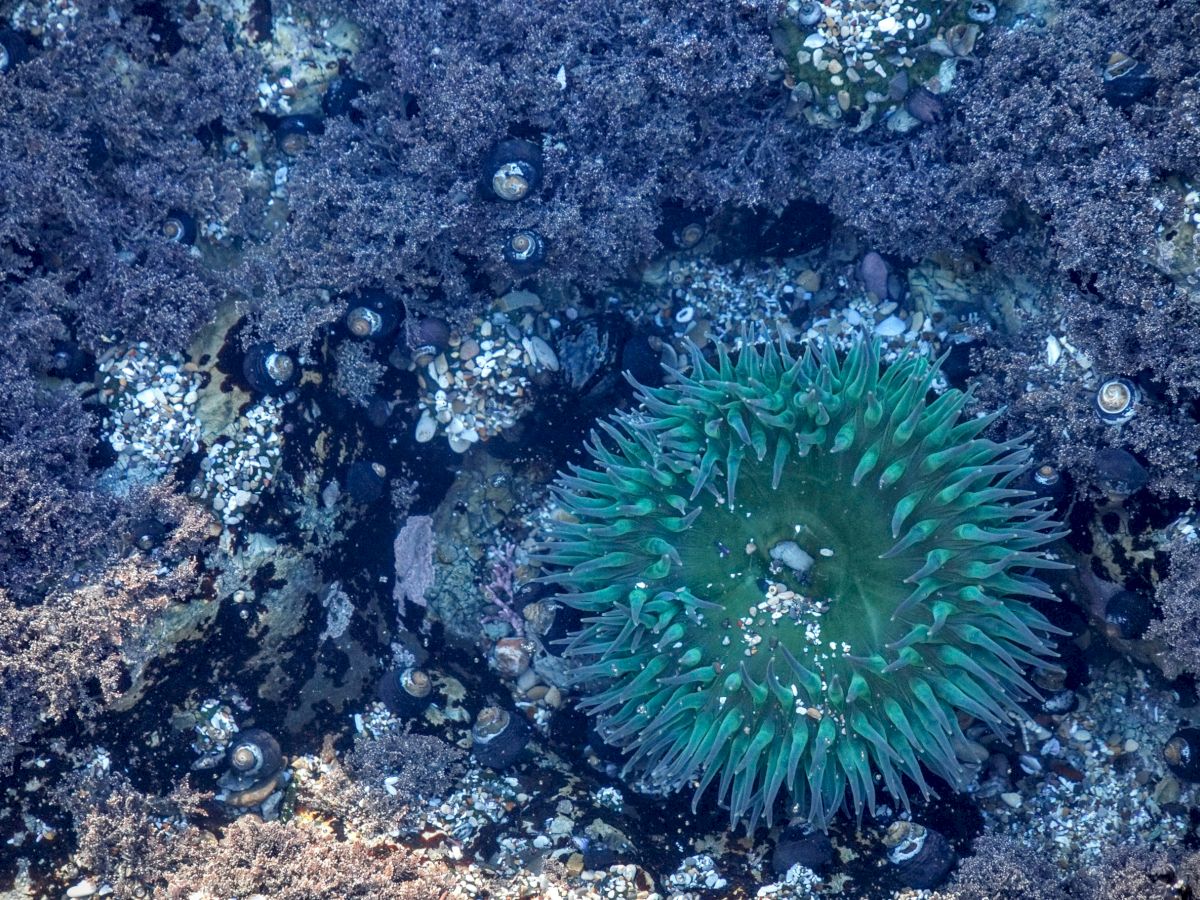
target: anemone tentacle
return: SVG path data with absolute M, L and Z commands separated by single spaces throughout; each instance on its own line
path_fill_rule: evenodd
M 593 466 L 573 466 L 554 487 L 558 504 L 570 515 L 554 525 L 542 554 L 565 601 L 585 614 L 566 651 L 605 739 L 628 753 L 625 769 L 656 788 L 675 791 L 694 784 L 696 801 L 711 784 L 735 821 L 773 820 L 780 799 L 822 828 L 840 808 L 874 810 L 879 786 L 907 807 L 907 783 L 928 796 L 927 772 L 958 786 L 966 775 L 954 752 L 964 713 L 1002 733 L 1023 699 L 1036 696 L 1026 670 L 1051 666 L 1053 626 L 1025 600 L 1054 596 L 1031 572 L 1064 567 L 1044 551 L 1061 533 L 1041 504 L 1010 485 L 1031 463 L 1024 439 L 996 442 L 982 436 L 997 414 L 963 419 L 970 395 L 952 388 L 930 400 L 940 363 L 908 352 L 883 366 L 878 342 L 859 338 L 842 354 L 831 343 L 810 343 L 799 357 L 784 343 L 744 347 L 735 358 L 720 347 L 712 362 L 692 346 L 689 371 L 670 370 L 667 385 L 637 388 L 641 407 L 602 424 L 586 446 Z

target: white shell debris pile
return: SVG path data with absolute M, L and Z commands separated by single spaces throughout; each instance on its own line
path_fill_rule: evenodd
M 213 509 L 227 525 L 241 523 L 247 508 L 257 502 L 262 493 L 273 482 L 283 446 L 280 431 L 283 400 L 266 396 L 253 406 L 236 423 L 234 432 L 216 441 L 201 464 L 201 496 L 211 500 Z
M 672 892 L 671 897 L 677 896 L 679 892 L 695 890 L 718 890 L 727 886 L 727 881 L 720 875 L 712 858 L 705 854 L 689 856 L 682 861 L 678 869 L 666 879 L 666 885 Z
M 430 441 L 440 429 L 444 431 L 453 451 L 463 453 L 480 440 L 487 440 L 513 425 L 532 405 L 530 376 L 542 371 L 558 371 L 558 358 L 548 343 L 534 332 L 534 316 L 528 313 L 517 323 L 505 312 L 495 312 L 486 318 L 477 318 L 468 336 L 452 335 L 447 351 L 438 353 L 418 368 L 420 418 L 416 427 L 416 438 L 420 443 Z
M 139 468 L 159 477 L 190 453 L 196 451 L 200 425 L 195 413 L 200 376 L 188 368 L 180 355 L 155 356 L 144 342 L 130 348 L 113 348 L 102 356 L 98 363 L 101 400 L 109 412 L 102 429 L 103 436 L 118 456 L 116 465 L 122 469 Z

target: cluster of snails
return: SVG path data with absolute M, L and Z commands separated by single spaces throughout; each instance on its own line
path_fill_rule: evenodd
M 497 143 L 486 158 L 484 168 L 484 195 L 506 203 L 517 203 L 529 198 L 541 184 L 543 176 L 543 162 L 541 148 L 533 142 L 517 138 L 508 138 Z M 548 242 L 540 232 L 531 228 L 519 228 L 507 237 L 501 249 L 501 256 L 517 276 L 526 277 L 533 274 L 541 268 L 547 256 Z
M 393 337 L 404 319 L 404 308 L 382 290 L 368 287 L 353 294 L 343 319 L 347 331 L 352 338 L 381 342 Z M 301 371 L 292 355 L 270 343 L 262 342 L 249 347 L 243 358 L 243 375 L 250 388 L 259 393 L 271 396 L 283 395 L 298 383 Z
M 525 748 L 531 735 L 531 728 L 522 717 L 495 706 L 487 706 L 478 713 L 472 728 L 473 753 L 480 763 L 493 769 L 502 770 L 514 763 Z M 432 681 L 428 673 L 417 667 L 391 669 L 384 673 L 376 684 L 376 694 L 392 714 L 404 719 L 420 716 L 432 701 Z

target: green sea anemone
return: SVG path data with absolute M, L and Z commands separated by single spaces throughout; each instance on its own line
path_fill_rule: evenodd
M 808 348 L 799 360 L 785 346 L 743 347 L 735 362 L 722 350 L 713 366 L 693 347 L 690 374 L 674 372 L 664 388 L 639 388 L 640 410 L 617 415 L 588 446 L 594 467 L 573 466 L 555 487 L 564 516 L 552 528 L 543 557 L 566 602 L 586 614 L 566 649 L 603 738 L 628 753 L 625 769 L 653 789 L 670 792 L 695 783 L 695 803 L 714 780 L 734 822 L 768 820 L 785 787 L 792 812 L 823 828 L 840 807 L 875 809 L 876 781 L 907 806 L 906 781 L 928 796 L 927 771 L 958 787 L 966 777 L 954 749 L 971 717 L 1002 733 L 1021 700 L 1037 694 L 1023 676 L 1024 667 L 1047 667 L 1053 626 L 1021 598 L 1054 596 L 1029 570 L 1064 567 L 1039 551 L 1059 534 L 1039 501 L 1009 485 L 1029 464 L 1029 450 L 1018 440 L 999 443 L 980 436 L 999 414 L 961 419 L 969 395 L 951 388 L 929 402 L 939 365 L 912 353 L 881 367 L 879 344 L 858 338 L 842 356 L 829 344 Z

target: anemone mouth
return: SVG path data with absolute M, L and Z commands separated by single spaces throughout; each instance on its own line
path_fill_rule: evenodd
M 705 648 L 714 653 L 731 630 L 744 647 L 747 667 L 760 678 L 769 647 L 778 643 L 805 657 L 827 656 L 826 635 L 838 635 L 840 651 L 868 657 L 907 632 L 905 621 L 891 621 L 886 611 L 899 605 L 912 590 L 904 583 L 922 564 L 909 553 L 886 555 L 894 545 L 883 519 L 875 513 L 880 499 L 874 491 L 853 489 L 845 455 L 811 453 L 804 468 L 791 475 L 777 488 L 771 488 L 772 466 L 765 460 L 744 462 L 739 473 L 737 502 L 714 496 L 705 503 L 691 528 L 719 534 L 710 547 L 688 540 L 676 544 L 686 581 L 701 597 L 720 604 L 731 626 L 706 630 Z M 785 558 L 797 549 L 808 564 L 788 565 Z
M 658 389 L 640 388 L 641 410 L 606 423 L 588 448 L 597 468 L 576 467 L 556 485 L 557 499 L 575 520 L 557 524 L 544 552 L 565 602 L 589 613 L 566 649 L 588 691 L 582 706 L 598 718 L 604 738 L 629 753 L 626 770 L 665 790 L 698 782 L 697 799 L 713 782 L 733 821 L 771 818 L 778 798 L 821 827 L 842 807 L 874 809 L 877 783 L 907 806 L 906 784 L 928 794 L 927 771 L 957 786 L 966 774 L 951 749 L 961 735 L 960 714 L 1002 731 L 1021 699 L 1037 695 L 1023 675 L 1053 655 L 1043 636 L 1056 630 L 1021 598 L 1053 596 L 1028 571 L 1062 566 L 1038 550 L 1058 534 L 1040 502 L 1008 485 L 1029 466 L 1029 452 L 1020 441 L 997 443 L 980 436 L 996 415 L 959 420 L 969 397 L 953 389 L 928 402 L 938 365 L 909 354 L 882 368 L 877 344 L 857 338 L 843 357 L 827 344 L 793 358 L 786 346 L 746 347 L 734 362 L 723 352 L 710 364 L 693 347 L 691 372 Z

